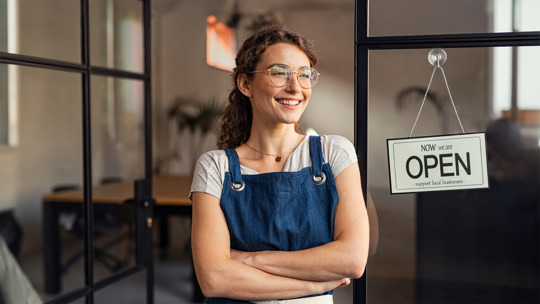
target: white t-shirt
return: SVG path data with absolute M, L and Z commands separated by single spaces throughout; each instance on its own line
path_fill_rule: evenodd
M 194 192 L 202 192 L 210 194 L 218 198 L 221 198 L 225 173 L 229 171 L 229 164 L 228 159 L 224 150 L 212 150 L 202 155 L 198 161 L 194 173 L 190 194 Z M 322 135 L 321 141 L 324 163 L 329 163 L 335 178 L 346 168 L 357 161 L 357 156 L 353 145 L 347 138 L 337 135 Z M 307 136 L 290 155 L 286 161 L 283 172 L 295 172 L 307 167 L 311 167 L 311 159 L 309 151 L 309 136 Z M 245 175 L 260 174 L 256 171 L 241 165 L 241 173 Z

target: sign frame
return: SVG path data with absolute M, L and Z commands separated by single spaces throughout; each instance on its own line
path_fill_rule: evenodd
M 485 132 L 468 133 L 387 139 L 387 149 L 390 190 L 390 194 L 398 194 L 475 189 L 489 189 L 489 181 L 487 169 L 487 153 L 485 141 Z M 460 174 L 461 171 L 469 174 L 463 179 L 455 179 L 455 173 Z M 411 152 L 413 147 L 418 148 L 424 152 L 415 154 Z M 395 167 L 405 165 L 406 175 Z M 455 165 L 455 172 L 451 172 L 451 165 Z M 439 153 L 438 157 L 427 152 Z M 436 170 L 429 170 L 438 168 L 440 175 L 436 174 Z M 436 175 L 430 178 L 429 173 Z M 408 157 L 404 165 L 404 159 Z M 474 175 L 471 173 L 474 168 Z M 405 154 L 400 155 L 395 152 Z

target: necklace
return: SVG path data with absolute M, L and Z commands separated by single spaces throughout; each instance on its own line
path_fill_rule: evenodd
M 264 155 L 273 156 L 275 157 L 275 161 L 279 163 L 282 159 L 282 155 L 284 154 L 288 154 L 294 151 L 300 143 L 301 139 L 301 135 L 299 134 L 298 142 L 297 143 L 294 148 L 288 151 L 282 152 L 278 154 L 271 154 L 260 151 L 254 148 L 247 144 L 247 141 L 245 144 L 246 146 L 254 151 Z

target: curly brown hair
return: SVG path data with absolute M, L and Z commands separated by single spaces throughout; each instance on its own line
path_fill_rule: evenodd
M 314 50 L 313 44 L 306 38 L 299 34 L 286 29 L 280 25 L 275 25 L 266 27 L 260 29 L 245 40 L 238 52 L 236 59 L 236 67 L 233 71 L 232 77 L 233 81 L 233 88 L 229 94 L 228 100 L 229 102 L 221 122 L 221 128 L 217 145 L 219 149 L 235 148 L 241 145 L 247 141 L 250 135 L 253 116 L 251 104 L 249 98 L 242 94 L 238 87 L 237 82 L 239 75 L 244 74 L 250 79 L 254 78 L 252 71 L 254 71 L 262 55 L 269 46 L 279 43 L 288 43 L 296 46 L 305 53 L 309 60 L 312 68 L 316 65 L 318 58 Z

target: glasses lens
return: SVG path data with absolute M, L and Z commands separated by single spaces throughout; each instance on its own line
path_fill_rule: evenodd
M 272 83 L 276 86 L 281 87 L 287 85 L 291 77 L 291 70 L 286 66 L 275 65 L 269 69 L 269 76 Z M 304 88 L 309 88 L 313 87 L 316 83 L 318 79 L 318 75 L 317 71 L 313 68 L 309 67 L 305 67 L 300 69 L 297 73 L 298 80 L 300 85 Z
M 301 86 L 305 88 L 309 88 L 313 87 L 316 83 L 318 78 L 318 74 L 316 70 L 313 68 L 307 67 L 303 67 L 298 73 L 298 79 Z
M 271 82 L 275 85 L 279 87 L 284 86 L 286 85 L 291 76 L 290 70 L 288 67 L 282 66 L 272 66 L 269 71 L 269 75 Z

